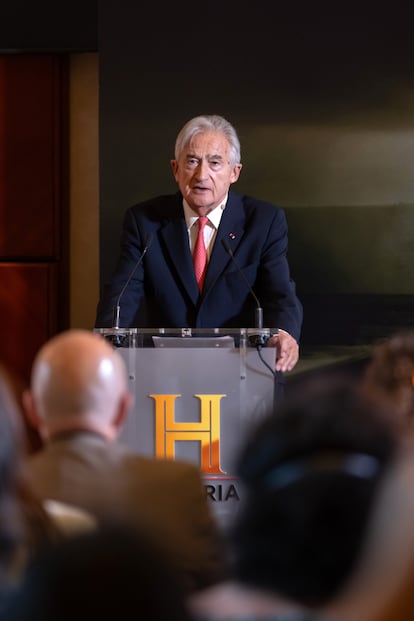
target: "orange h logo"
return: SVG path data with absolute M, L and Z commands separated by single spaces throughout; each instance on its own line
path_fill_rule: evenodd
M 166 458 L 175 459 L 175 441 L 199 441 L 201 445 L 201 473 L 206 474 L 225 474 L 220 468 L 220 402 L 224 394 L 199 394 L 193 395 L 199 399 L 201 411 L 201 420 L 197 422 L 175 422 L 175 401 L 181 394 L 172 394 L 156 395 L 148 395 L 155 400 L 155 453 L 157 458 Z

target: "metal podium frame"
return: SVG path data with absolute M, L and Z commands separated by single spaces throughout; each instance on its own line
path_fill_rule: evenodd
M 162 459 L 179 459 L 189 461 L 198 465 L 214 513 L 220 523 L 226 524 L 237 511 L 243 494 L 234 472 L 234 464 L 239 450 L 250 427 L 273 408 L 275 381 L 273 371 L 275 364 L 275 348 L 260 346 L 277 330 L 244 328 L 238 329 L 141 329 L 103 328 L 95 330 L 117 347 L 127 366 L 130 390 L 134 397 L 134 405 L 118 438 L 135 453 Z M 161 338 L 167 346 L 154 347 L 153 337 Z M 168 345 L 169 338 L 175 338 L 173 347 Z M 184 341 L 177 347 L 177 336 Z M 233 340 L 232 344 L 227 343 L 229 335 Z

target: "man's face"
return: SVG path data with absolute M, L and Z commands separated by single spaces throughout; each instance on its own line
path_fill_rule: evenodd
M 238 180 L 242 164 L 232 166 L 230 160 L 230 146 L 225 135 L 220 132 L 209 132 L 196 134 L 184 148 L 178 160 L 171 160 L 173 173 L 183 196 L 194 211 L 199 215 L 205 215 L 221 203 L 228 191 L 231 184 Z

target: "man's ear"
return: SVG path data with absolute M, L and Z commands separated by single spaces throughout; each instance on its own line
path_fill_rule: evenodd
M 116 414 L 113 422 L 113 426 L 116 430 L 118 432 L 121 428 L 125 421 L 132 406 L 134 399 L 132 393 L 125 393 L 121 398 L 118 406 L 118 410 Z
M 28 389 L 23 391 L 22 400 L 24 411 L 25 416 L 30 426 L 37 430 L 41 428 L 42 424 L 38 416 L 32 392 Z
M 231 184 L 237 182 L 241 173 L 242 165 L 241 163 L 237 163 L 233 168 L 231 175 L 230 182 Z

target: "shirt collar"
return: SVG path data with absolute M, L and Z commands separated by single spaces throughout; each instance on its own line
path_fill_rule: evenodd
M 207 214 L 207 216 L 211 224 L 217 229 L 220 223 L 223 212 L 227 202 L 228 194 L 227 194 L 221 203 L 215 208 Z M 185 199 L 183 197 L 183 206 L 187 229 L 190 229 L 195 222 L 197 221 L 199 216 L 193 211 Z

